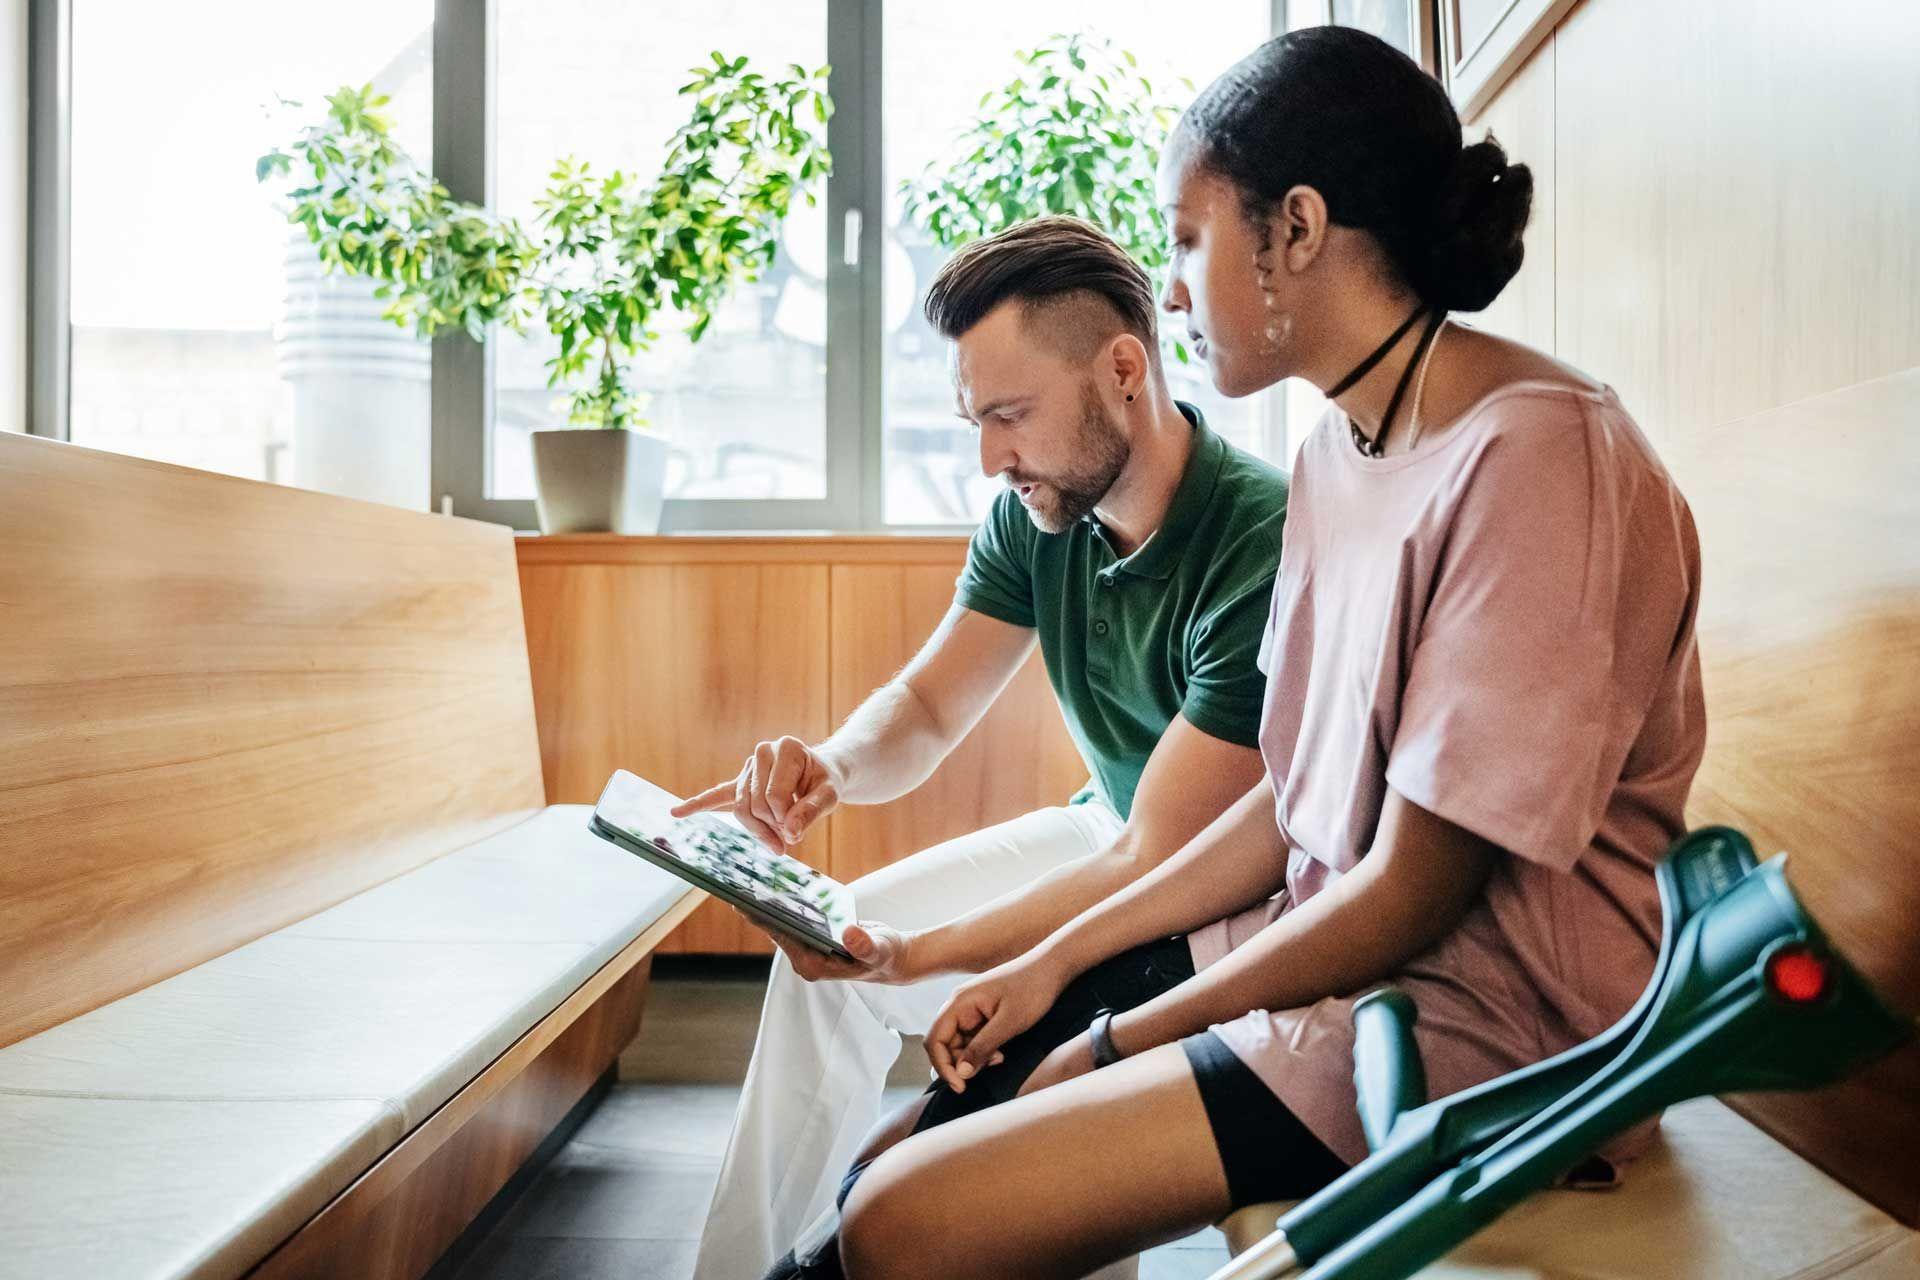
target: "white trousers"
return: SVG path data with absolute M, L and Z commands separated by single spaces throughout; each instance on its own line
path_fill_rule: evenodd
M 901 1033 L 922 1034 L 966 975 L 947 975 L 908 985 L 801 980 L 783 955 L 776 954 L 757 1039 L 698 1253 L 694 1280 L 758 1280 L 816 1219 L 833 1207 L 842 1177 L 880 1115 L 885 1078 L 901 1052 Z M 908 930 L 946 922 L 1037 879 L 1065 863 L 1109 847 L 1122 827 L 1113 811 L 1098 802 L 1044 809 L 921 851 L 852 883 L 857 916 Z

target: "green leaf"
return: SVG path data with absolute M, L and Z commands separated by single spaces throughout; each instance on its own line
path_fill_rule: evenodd
M 651 320 L 669 300 L 684 313 L 696 338 L 737 281 L 754 279 L 777 252 L 776 226 L 796 198 L 817 200 L 816 180 L 831 171 L 831 156 L 817 125 L 831 119 L 833 101 L 821 88 L 830 68 L 777 83 L 716 51 L 714 66 L 698 69 L 682 91 L 696 99 L 651 184 L 618 169 L 601 178 L 589 161 L 565 156 L 553 164 L 547 189 L 536 198 L 535 234 L 478 206 L 457 201 L 390 142 L 372 88 L 343 87 L 329 98 L 327 122 L 304 129 L 291 150 L 270 152 L 256 161 L 256 178 L 289 172 L 295 157 L 314 170 L 314 184 L 288 193 L 287 221 L 304 229 L 326 270 L 374 276 L 388 318 L 426 334 L 451 326 L 482 342 L 492 327 L 539 321 L 558 336 L 560 354 L 547 362 L 554 384 L 594 368 L 590 386 L 576 389 L 573 409 L 602 426 L 641 421 L 623 358 L 660 337 Z M 802 127 L 797 115 L 810 110 L 814 122 Z

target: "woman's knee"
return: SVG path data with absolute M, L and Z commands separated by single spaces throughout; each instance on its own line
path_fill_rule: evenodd
M 943 1196 L 931 1162 L 920 1159 L 911 1142 L 884 1153 L 867 1168 L 844 1203 L 841 1216 L 840 1253 L 846 1280 L 902 1280 L 949 1275 L 953 1271 L 937 1256 L 943 1236 L 938 1225 L 942 1209 L 951 1199 Z
M 922 1094 L 882 1118 L 868 1134 L 854 1157 L 854 1171 L 862 1171 L 880 1156 L 914 1133 L 932 1095 Z M 847 1194 L 843 1192 L 841 1200 L 843 1205 Z M 852 1186 L 852 1174 L 846 1186 Z

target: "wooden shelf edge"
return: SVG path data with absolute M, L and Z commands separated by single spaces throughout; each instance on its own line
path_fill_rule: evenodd
M 635 537 L 608 534 L 542 535 L 520 534 L 515 539 L 519 565 L 625 564 L 630 565 L 738 564 L 852 564 L 957 565 L 964 556 L 968 535 L 702 535 Z

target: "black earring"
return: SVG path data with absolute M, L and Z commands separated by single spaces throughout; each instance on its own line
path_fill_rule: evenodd
M 1133 394 L 1129 394 L 1126 398 L 1127 402 L 1132 402 L 1135 398 Z

